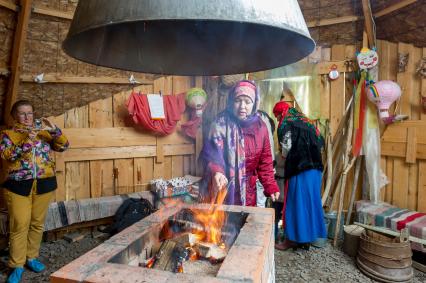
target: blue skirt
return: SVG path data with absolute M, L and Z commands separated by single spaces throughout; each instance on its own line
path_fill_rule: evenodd
M 318 238 L 326 238 L 327 234 L 324 219 L 324 217 L 320 194 L 322 174 L 318 169 L 311 169 L 294 176 L 289 179 L 288 190 L 286 202 L 285 219 L 285 232 L 288 240 L 299 243 L 310 243 L 314 241 Z

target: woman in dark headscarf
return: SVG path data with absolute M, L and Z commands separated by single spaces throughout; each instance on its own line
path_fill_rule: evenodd
M 218 191 L 224 188 L 229 189 L 224 203 L 235 205 L 256 206 L 256 182 L 258 178 L 264 187 L 264 194 L 275 200 L 279 195 L 279 189 L 274 179 L 273 164 L 268 130 L 265 124 L 260 118 L 257 112 L 260 100 L 256 85 L 250 81 L 244 80 L 237 83 L 230 93 L 227 109 L 219 114 L 211 126 L 208 138 L 205 142 L 200 157 L 205 167 L 203 181 L 201 187 L 201 193 L 206 201 L 214 198 Z
M 283 219 L 285 226 L 286 242 L 276 245 L 276 248 L 284 250 L 290 248 L 294 248 L 301 244 L 304 248 L 309 248 L 309 243 L 314 242 L 318 238 L 325 238 L 326 232 L 320 195 L 322 172 L 323 168 L 321 154 L 321 149 L 323 145 L 323 140 L 318 130 L 312 122 L 294 108 L 289 106 L 286 102 L 280 101 L 274 107 L 273 112 L 279 122 L 277 131 L 278 139 L 282 155 L 285 159 L 284 172 L 284 178 L 288 183 L 288 187 L 285 202 Z

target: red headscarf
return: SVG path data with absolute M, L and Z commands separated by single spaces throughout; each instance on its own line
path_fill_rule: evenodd
M 280 122 L 279 120 L 278 128 L 279 128 L 284 118 L 287 114 L 288 110 L 290 109 L 290 105 L 287 103 L 283 101 L 279 101 L 281 102 L 276 103 L 273 109 L 273 111 L 274 115 L 277 119 L 279 115 L 281 115 Z

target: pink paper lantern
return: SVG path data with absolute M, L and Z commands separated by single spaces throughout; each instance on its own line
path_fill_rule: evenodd
M 392 81 L 388 80 L 384 80 L 378 82 L 374 84 L 369 87 L 367 92 L 367 96 L 369 100 L 376 104 L 376 105 L 379 110 L 379 115 L 381 119 L 389 118 L 389 112 L 388 112 L 390 105 L 398 99 L 401 95 L 401 90 L 400 86 L 396 83 Z

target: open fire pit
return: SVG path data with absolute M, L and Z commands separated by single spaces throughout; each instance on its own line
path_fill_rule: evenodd
M 55 283 L 74 282 L 180 282 L 232 282 L 236 281 L 255 282 L 274 282 L 275 275 L 274 264 L 274 235 L 273 231 L 274 213 L 272 209 L 250 207 L 198 204 L 200 205 L 175 205 L 166 207 L 133 225 L 51 275 L 51 282 Z

